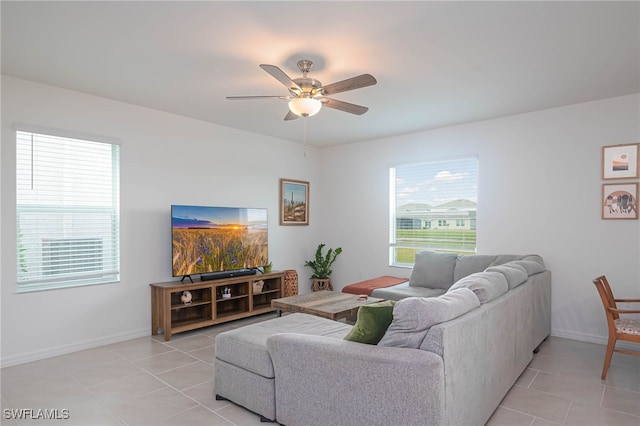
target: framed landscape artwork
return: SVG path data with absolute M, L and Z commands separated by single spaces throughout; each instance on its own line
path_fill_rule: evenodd
M 615 179 L 638 178 L 639 174 L 638 161 L 638 157 L 639 153 L 638 149 L 639 143 L 634 144 L 609 146 L 602 147 L 602 155 L 603 163 L 602 167 L 603 179 Z
M 602 219 L 638 219 L 638 183 L 620 183 L 618 184 L 603 184 L 602 201 Z
M 309 182 L 286 179 L 280 179 L 280 225 L 309 225 Z

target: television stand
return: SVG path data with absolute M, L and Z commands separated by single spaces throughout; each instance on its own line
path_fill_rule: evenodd
M 189 278 L 190 282 L 193 283 L 193 280 L 190 275 L 185 275 L 181 278 L 180 282 L 182 282 L 186 279 L 184 278 Z
M 170 341 L 173 334 L 218 324 L 238 319 L 275 311 L 271 305 L 271 301 L 283 297 L 284 281 L 284 272 L 280 271 L 259 275 L 237 276 L 193 283 L 176 281 L 150 284 L 151 290 L 152 335 L 158 335 L 161 329 L 164 333 L 164 341 Z M 181 298 L 184 291 L 189 291 L 192 295 L 192 301 L 187 304 L 182 303 Z

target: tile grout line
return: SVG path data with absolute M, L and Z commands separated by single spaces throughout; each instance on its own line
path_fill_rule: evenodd
M 566 413 L 563 422 L 560 424 L 565 425 L 566 425 L 570 414 L 576 401 L 570 400 L 569 408 Z

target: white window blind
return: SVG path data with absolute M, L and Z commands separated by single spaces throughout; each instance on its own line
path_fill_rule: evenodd
M 19 291 L 27 291 L 119 281 L 120 256 L 119 251 L 119 146 L 115 144 L 68 138 L 22 131 L 16 131 L 16 145 L 17 278 Z
M 410 266 L 414 264 L 415 253 L 421 250 L 430 250 L 468 254 L 476 254 L 476 228 L 478 161 L 476 157 L 470 157 L 443 161 L 408 164 L 390 168 L 390 266 Z

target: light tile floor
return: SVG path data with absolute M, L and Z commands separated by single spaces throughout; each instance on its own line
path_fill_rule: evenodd
M 2 425 L 54 424 L 59 425 L 211 425 L 260 425 L 259 416 L 229 402 L 215 400 L 212 377 L 215 336 L 220 332 L 273 317 L 269 314 L 173 336 L 171 342 L 164 342 L 161 336 L 140 338 L 48 359 L 1 369 Z M 615 353 L 606 382 L 599 379 L 605 346 L 552 337 L 546 341 L 488 422 L 489 426 L 591 425 L 640 426 L 640 358 Z M 34 417 L 39 409 L 58 410 L 57 415 L 62 418 L 68 412 L 70 418 L 63 420 L 9 419 L 10 409 L 32 409 Z

